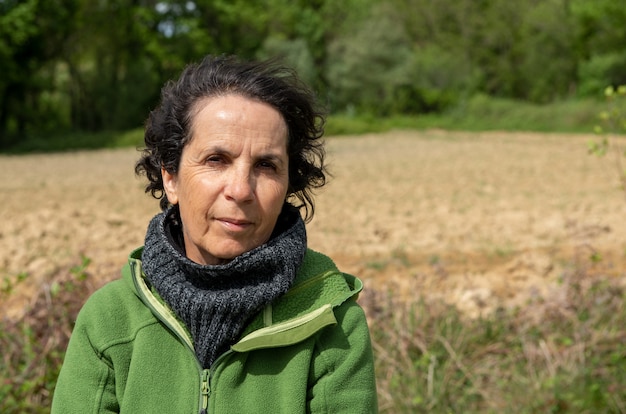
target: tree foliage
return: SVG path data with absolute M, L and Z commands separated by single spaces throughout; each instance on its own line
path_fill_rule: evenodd
M 54 126 L 62 115 L 63 108 L 56 106 L 58 74 L 56 66 L 59 57 L 63 52 L 65 42 L 74 29 L 74 20 L 77 4 L 75 0 L 36 1 L 2 0 L 0 4 L 0 85 L 0 142 L 7 131 L 12 131 L 18 134 L 24 134 L 30 125 L 36 125 L 41 128 Z
M 565 98 L 600 94 L 606 85 L 626 84 L 626 53 L 622 47 L 626 34 L 626 8 L 613 0 L 528 0 L 516 2 L 501 0 L 223 0 L 0 0 L 0 148 L 29 135 L 76 130 L 113 130 L 139 127 L 157 101 L 161 85 L 180 71 L 185 64 L 208 54 L 237 54 L 245 58 L 280 57 L 299 71 L 332 111 L 355 111 L 380 115 L 442 111 L 478 94 L 543 103 Z

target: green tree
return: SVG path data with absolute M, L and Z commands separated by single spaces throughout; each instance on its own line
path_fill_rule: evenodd
M 258 58 L 281 57 L 287 63 L 294 67 L 309 84 L 320 92 L 325 92 L 327 84 L 324 67 L 327 58 L 328 46 L 341 26 L 346 23 L 350 16 L 360 15 L 361 5 L 365 3 L 371 3 L 371 0 L 347 0 L 340 2 L 332 0 L 265 0 L 261 1 L 249 0 L 204 0 L 197 2 L 200 24 L 212 39 L 211 53 L 233 53 L 246 58 Z
M 569 4 L 571 0 L 543 0 L 524 10 L 521 34 L 522 58 L 520 63 L 522 91 L 515 97 L 541 103 L 549 102 L 562 97 L 571 96 L 576 84 L 578 59 L 576 47 L 576 36 L 575 25 Z M 549 58 L 549 64 L 545 63 Z
M 303 80 L 319 91 L 325 90 L 323 66 L 327 49 L 327 34 L 334 19 L 329 7 L 336 3 L 328 0 L 307 1 L 299 0 L 295 1 L 283 0 L 270 0 L 266 1 L 268 15 L 267 20 L 268 24 L 263 43 L 256 53 L 256 58 L 282 57 L 286 63 L 296 69 Z
M 59 97 L 53 93 L 51 86 L 57 84 L 60 75 L 56 63 L 63 50 L 64 43 L 74 28 L 74 18 L 77 7 L 77 0 L 52 0 L 48 1 L 28 0 L 24 1 L 4 0 L 0 2 L 0 87 L 0 145 L 5 145 L 27 133 L 29 128 L 48 129 L 58 125 L 63 115 L 58 104 Z
M 386 5 L 378 5 L 370 10 L 371 12 L 367 19 L 356 23 L 354 29 L 341 34 L 329 44 L 326 72 L 331 92 L 330 97 L 333 110 L 344 110 L 352 108 L 378 115 L 385 115 L 391 112 L 391 107 L 396 91 L 411 83 L 412 56 L 411 45 L 403 27 L 397 24 L 397 17 L 393 8 Z
M 189 57 L 188 48 L 181 47 L 172 54 L 174 46 L 180 46 L 179 37 L 188 38 L 196 34 L 191 25 L 186 25 L 182 28 L 167 24 L 177 12 L 172 3 L 130 0 L 113 0 L 94 2 L 82 0 L 76 30 L 69 41 L 64 61 L 69 74 L 68 91 L 71 101 L 72 124 L 75 128 L 87 130 L 117 129 L 141 126 L 149 109 L 157 102 L 160 85 L 183 65 L 185 57 Z M 174 17 L 184 20 L 184 10 Z M 179 21 L 175 22 L 179 25 L 184 25 Z
M 626 83 L 626 51 L 623 46 L 626 38 L 626 9 L 622 2 L 610 0 L 598 0 L 591 2 L 583 0 L 570 0 L 572 13 L 574 17 L 578 36 L 580 92 L 583 95 L 595 95 L 607 85 L 619 86 Z

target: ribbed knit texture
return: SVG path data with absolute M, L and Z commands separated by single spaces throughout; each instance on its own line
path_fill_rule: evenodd
M 273 235 L 267 243 L 237 257 L 227 264 L 219 265 L 200 265 L 188 259 L 184 254 L 184 246 L 180 245 L 182 238 L 176 206 L 155 216 L 149 224 L 142 256 L 143 268 L 148 280 L 167 304 L 186 325 L 192 336 L 196 354 L 203 368 L 209 368 L 219 355 L 226 351 L 238 338 L 249 320 L 268 304 L 285 293 L 291 286 L 306 252 L 306 229 L 298 210 L 285 203 Z

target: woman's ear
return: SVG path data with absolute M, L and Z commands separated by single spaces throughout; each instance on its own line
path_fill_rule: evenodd
M 178 203 L 177 186 L 177 175 L 169 172 L 163 167 L 161 169 L 162 180 L 163 182 L 163 187 L 166 194 L 168 200 L 170 204 L 175 205 Z

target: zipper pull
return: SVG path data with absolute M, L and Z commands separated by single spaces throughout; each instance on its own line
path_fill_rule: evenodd
M 208 408 L 208 404 L 210 393 L 211 392 L 209 383 L 210 371 L 205 369 L 202 373 L 201 392 L 201 409 L 200 413 L 202 414 L 207 413 Z

